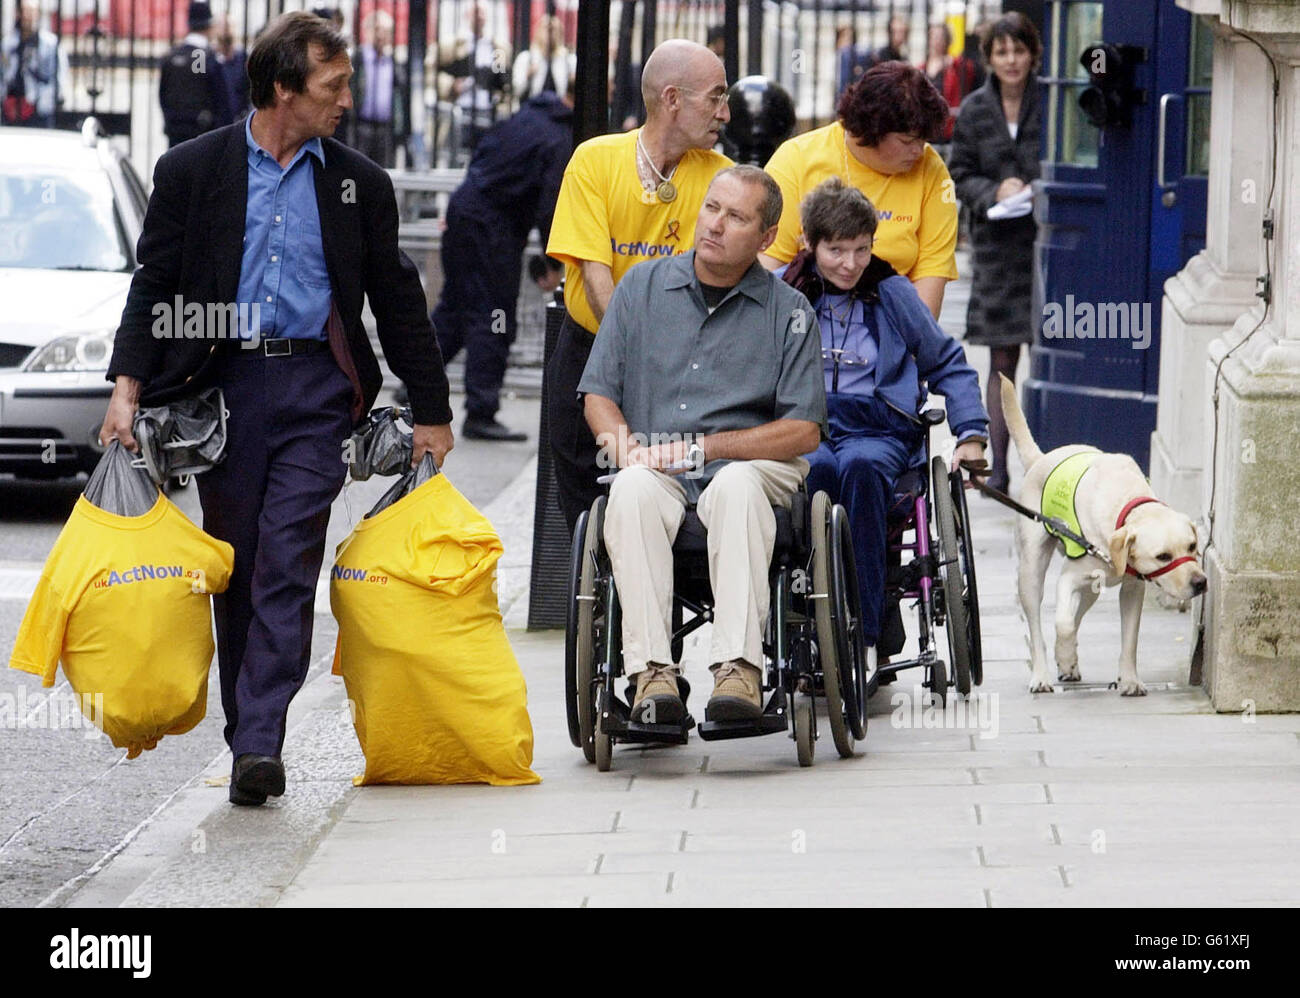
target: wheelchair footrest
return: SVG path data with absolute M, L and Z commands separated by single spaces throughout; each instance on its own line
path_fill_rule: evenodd
M 788 712 L 786 708 L 786 698 L 783 690 L 778 689 L 773 692 L 762 714 L 751 719 L 712 721 L 706 720 L 699 724 L 698 732 L 701 738 L 708 741 L 752 737 L 785 732 L 788 728 Z
M 610 736 L 618 743 L 654 743 L 687 744 L 689 731 L 696 723 L 688 712 L 681 722 L 668 724 L 646 724 L 633 721 L 628 705 L 616 697 L 609 697 L 602 691 L 600 695 L 601 701 L 598 712 L 598 724 L 601 732 Z

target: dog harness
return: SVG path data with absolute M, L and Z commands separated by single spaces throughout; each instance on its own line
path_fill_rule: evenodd
M 1056 519 L 1067 525 L 1073 534 L 1082 536 L 1082 529 L 1078 520 L 1075 505 L 1075 497 L 1079 482 L 1084 474 L 1101 454 L 1097 449 L 1071 455 L 1055 466 L 1045 480 L 1041 500 L 1041 511 L 1044 518 Z M 1044 528 L 1047 533 L 1062 540 L 1067 558 L 1076 559 L 1088 553 L 1087 549 L 1076 540 L 1061 533 L 1044 522 Z

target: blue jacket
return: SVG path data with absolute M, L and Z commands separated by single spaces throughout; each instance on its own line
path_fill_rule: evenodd
M 946 397 L 949 427 L 958 438 L 968 433 L 988 434 L 988 417 L 981 400 L 978 376 L 967 361 L 962 346 L 942 330 L 907 278 L 897 274 L 887 262 L 874 256 L 852 293 L 866 305 L 868 322 L 879 337 L 875 394 L 892 407 L 914 417 L 919 412 L 929 391 Z M 816 305 L 826 288 L 810 252 L 804 249 L 776 273 Z

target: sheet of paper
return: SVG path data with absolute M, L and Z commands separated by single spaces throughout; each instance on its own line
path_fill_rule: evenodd
M 988 210 L 987 217 L 991 220 L 1001 220 L 1019 218 L 1031 213 L 1033 205 L 1033 193 L 1031 185 L 1027 185 L 1008 197 L 997 203 Z

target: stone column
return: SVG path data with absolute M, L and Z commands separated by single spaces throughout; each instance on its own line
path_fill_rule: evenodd
M 1246 114 L 1248 128 L 1237 142 L 1213 142 L 1210 186 L 1247 180 L 1250 161 L 1264 160 L 1259 178 L 1260 206 L 1268 210 L 1269 162 L 1276 146 L 1276 192 L 1272 201 L 1274 232 L 1271 242 L 1258 235 L 1247 261 L 1265 271 L 1264 252 L 1272 262 L 1271 306 L 1259 301 L 1209 344 L 1204 371 L 1204 512 L 1212 537 L 1204 560 L 1209 582 L 1205 608 L 1204 681 L 1217 710 L 1300 711 L 1300 539 L 1295 528 L 1300 502 L 1300 209 L 1300 182 L 1300 5 L 1276 0 L 1220 0 L 1217 13 L 1221 26 L 1250 33 L 1268 52 L 1277 68 L 1280 89 L 1274 118 L 1271 74 L 1265 64 L 1263 76 L 1250 70 L 1260 50 L 1250 43 L 1228 45 L 1230 79 L 1249 86 L 1255 95 L 1237 104 L 1235 86 L 1221 92 L 1216 57 L 1212 113 L 1218 115 L 1221 101 L 1233 101 L 1229 113 Z M 1241 206 L 1218 202 L 1230 228 Z M 1211 224 L 1226 224 L 1211 208 Z
M 1214 40 L 1211 151 L 1212 165 L 1208 183 L 1206 247 L 1165 284 L 1162 306 L 1159 393 L 1156 428 L 1151 441 L 1151 479 L 1154 491 L 1173 507 L 1193 515 L 1202 508 L 1202 471 L 1209 458 L 1205 450 L 1204 400 L 1209 395 L 1204 367 L 1209 343 L 1255 303 L 1256 278 L 1262 271 L 1261 228 L 1264 211 L 1267 144 L 1261 141 L 1261 97 L 1271 86 L 1267 61 L 1258 49 L 1211 17 Z M 1217 13 L 1219 0 L 1191 0 L 1178 4 L 1196 13 Z

